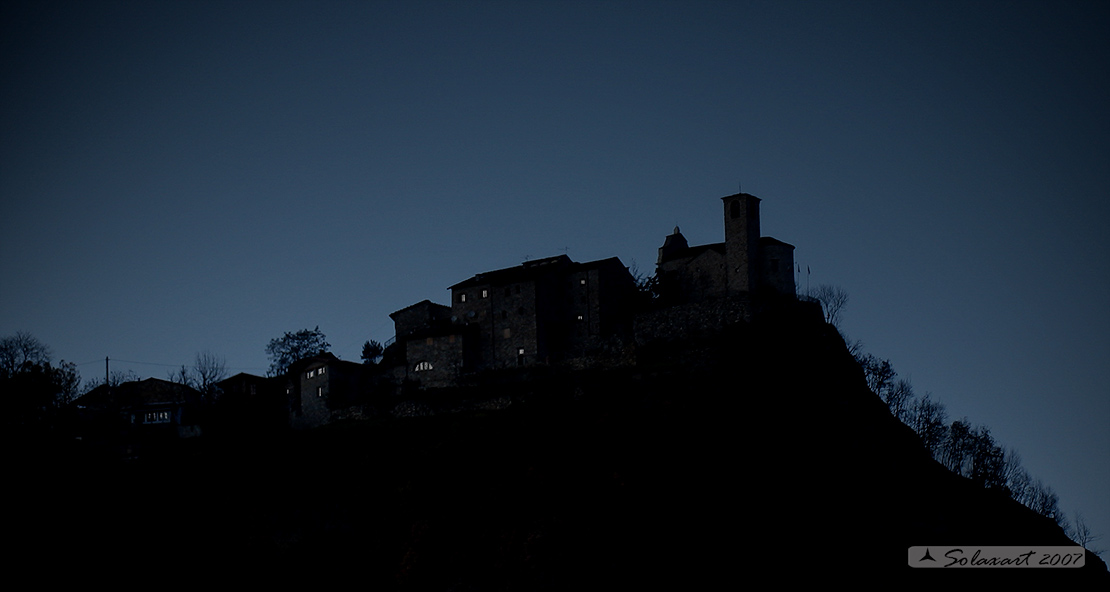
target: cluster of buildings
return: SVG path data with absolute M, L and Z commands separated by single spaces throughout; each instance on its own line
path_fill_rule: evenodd
M 581 263 L 564 255 L 525 262 L 519 266 L 480 273 L 450 286 L 451 302 L 445 305 L 424 300 L 390 314 L 396 331 L 379 364 L 367 365 L 340 360 L 328 352 L 298 361 L 281 378 L 239 374 L 218 383 L 224 399 L 242 401 L 245 414 L 268 408 L 267 417 L 281 417 L 297 429 L 326 424 L 337 410 L 364 398 L 366 392 L 388 392 L 395 396 L 417 389 L 449 388 L 491 373 L 537 366 L 583 368 L 623 357 L 635 344 L 680 335 L 694 324 L 718 326 L 750 319 L 753 302 L 769 299 L 795 298 L 793 246 L 760 234 L 758 197 L 740 193 L 723 197 L 724 242 L 691 247 L 676 226 L 659 249 L 655 275 L 648 295 L 617 257 Z M 139 403 L 128 410 L 132 423 L 174 426 L 187 433 L 182 424 L 191 395 L 182 391 L 179 406 L 166 402 L 164 381 L 147 379 L 147 389 L 164 393 L 154 416 Z

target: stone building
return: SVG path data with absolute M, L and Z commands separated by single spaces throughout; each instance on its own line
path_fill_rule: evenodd
M 463 374 L 479 371 L 559 363 L 589 356 L 610 341 L 631 336 L 635 283 L 628 270 L 616 257 L 579 264 L 565 255 L 526 262 L 519 266 L 481 273 L 451 286 L 451 307 L 424 301 L 391 314 L 396 330 L 396 347 L 403 351 L 404 369 L 400 377 L 427 387 L 451 386 Z
M 664 241 L 658 252 L 656 279 L 659 298 L 652 310 L 639 314 L 635 320 L 635 341 L 640 345 L 717 334 L 721 328 L 752 319 L 753 312 L 772 302 L 796 299 L 794 276 L 793 246 L 773 238 L 760 236 L 759 199 L 749 194 L 739 193 L 722 198 L 725 242 L 691 246 L 677 227 Z
M 637 285 L 626 267 L 616 257 L 578 264 L 565 255 L 524 262 L 518 266 L 481 273 L 451 286 L 450 306 L 425 300 L 390 314 L 397 335 L 386 356 L 393 368 L 393 380 L 430 388 L 455 386 L 461 377 L 475 372 L 542 365 L 588 366 L 634 340 L 641 343 L 714 330 L 751 317 L 752 302 L 782 297 L 795 299 L 793 246 L 760 234 L 758 197 L 741 193 L 722 198 L 725 230 L 725 242 L 691 247 L 677 227 L 659 250 L 656 275 L 660 296 L 657 307 L 636 314 Z
M 396 343 L 392 357 L 400 362 L 394 369 L 394 378 L 398 381 L 419 381 L 421 386 L 437 388 L 453 385 L 465 368 L 464 336 L 467 329 L 453 322 L 453 313 L 451 307 L 425 300 L 390 314 L 394 322 Z
M 352 404 L 365 392 L 365 370 L 362 364 L 340 360 L 335 355 L 326 352 L 318 355 L 302 359 L 292 364 L 284 376 L 286 397 L 289 403 L 289 425 L 296 429 L 310 428 L 329 423 L 332 418 L 332 412 Z
M 795 297 L 793 246 L 769 237 L 760 237 L 759 198 L 744 192 L 722 198 L 724 209 L 725 242 L 691 247 L 678 228 L 664 240 L 663 246 L 659 248 L 656 272 L 661 296 L 665 304 L 674 305 L 703 302 L 730 296 L 767 295 Z

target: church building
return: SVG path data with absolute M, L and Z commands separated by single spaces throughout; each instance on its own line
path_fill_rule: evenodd
M 761 199 L 746 193 L 739 193 L 722 198 L 724 213 L 724 242 L 691 247 L 678 228 L 664 240 L 663 246 L 659 248 L 656 273 L 662 301 L 669 305 L 697 303 L 730 296 L 749 295 L 758 297 L 771 296 L 795 297 L 793 246 L 773 238 L 760 236 L 759 205 Z

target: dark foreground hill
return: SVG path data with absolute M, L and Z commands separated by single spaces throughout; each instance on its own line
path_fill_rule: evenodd
M 339 424 L 275 439 L 194 441 L 164 453 L 123 464 L 82 457 L 79 449 L 41 459 L 12 448 L 8 487 L 19 494 L 8 507 L 11 538 L 20 548 L 8 557 L 9 573 L 28 572 L 45 579 L 164 581 L 217 578 L 246 584 L 291 579 L 391 590 L 531 590 L 735 587 L 772 577 L 776 583 L 877 582 L 888 586 L 1016 583 L 1054 588 L 1110 582 L 1104 564 L 1088 553 L 1084 569 L 923 570 L 907 567 L 907 548 L 913 545 L 1072 545 L 1055 524 L 995 492 L 983 490 L 941 468 L 869 390 L 835 330 L 822 324 L 768 318 L 715 338 L 643 349 L 638 369 L 543 377 L 490 391 L 514 402 L 500 411 Z M 476 394 L 445 392 L 438 399 Z

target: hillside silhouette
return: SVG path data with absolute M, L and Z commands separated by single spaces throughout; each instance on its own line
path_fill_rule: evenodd
M 429 392 L 423 404 L 446 408 L 460 400 L 509 400 L 504 409 L 385 420 L 343 422 L 275 438 L 209 438 L 175 442 L 159 453 L 126 463 L 99 459 L 81 448 L 49 451 L 41 458 L 15 453 L 13 482 L 24 483 L 14 514 L 21 566 L 67 564 L 76 578 L 117 571 L 171 569 L 187 578 L 212 573 L 250 574 L 254 582 L 290 577 L 399 590 L 548 590 L 650 587 L 698 588 L 756 582 L 756 575 L 789 582 L 844 581 L 935 585 L 1008 582 L 1055 587 L 1110 583 L 1105 564 L 1089 552 L 1082 569 L 917 570 L 907 567 L 907 548 L 916 545 L 1074 545 L 1054 523 L 1010 499 L 949 472 L 931 458 L 912 431 L 891 416 L 885 404 L 868 390 L 861 371 L 834 327 L 802 313 L 794 302 L 713 335 L 640 347 L 635 367 L 565 373 L 537 371 L 526 381 Z

